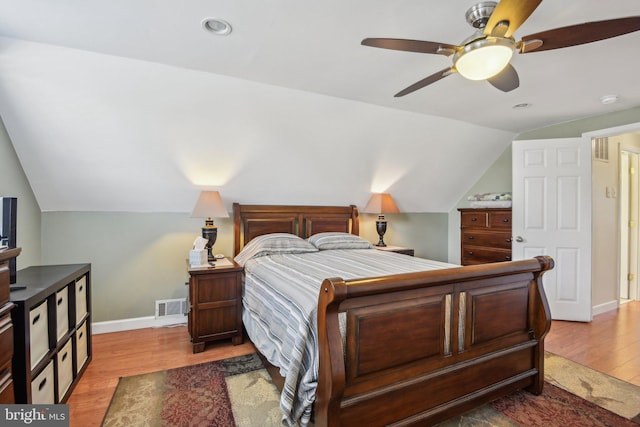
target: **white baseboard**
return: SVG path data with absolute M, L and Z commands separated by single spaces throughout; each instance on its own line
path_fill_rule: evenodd
M 606 303 L 597 305 L 592 307 L 592 314 L 593 316 L 604 313 L 610 311 L 615 310 L 619 308 L 619 303 L 617 300 L 613 300 Z
M 187 323 L 187 315 L 178 315 L 176 316 L 166 316 L 159 319 L 153 316 L 118 320 L 92 323 L 92 335 L 115 332 L 139 329 L 183 325 Z

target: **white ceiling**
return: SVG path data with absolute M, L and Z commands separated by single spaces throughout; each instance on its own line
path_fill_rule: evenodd
M 520 88 L 506 94 L 483 82 L 470 82 L 455 74 L 403 98 L 393 98 L 393 93 L 451 64 L 447 57 L 364 47 L 359 42 L 366 37 L 410 38 L 457 44 L 473 32 L 463 16 L 474 1 L 389 0 L 327 0 L 319 2 L 283 0 L 251 2 L 194 0 L 187 2 L 160 0 L 0 0 L 0 113 L 42 210 L 184 211 L 190 209 L 200 187 L 218 187 L 226 201 L 276 203 L 365 203 L 370 191 L 391 190 L 403 211 L 449 211 L 519 132 L 640 105 L 640 86 L 638 80 L 640 32 L 582 46 L 515 56 L 512 63 L 520 75 Z M 633 0 L 568 2 L 560 0 L 545 0 L 516 33 L 516 39 L 528 34 L 582 22 L 640 15 L 640 2 Z M 219 17 L 232 23 L 233 33 L 223 38 L 204 31 L 200 23 L 206 17 Z M 619 103 L 604 106 L 598 99 L 605 94 L 619 94 Z M 512 105 L 531 102 L 532 107 L 516 110 Z

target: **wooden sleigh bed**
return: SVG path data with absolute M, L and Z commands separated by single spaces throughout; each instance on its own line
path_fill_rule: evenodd
M 527 260 L 451 268 L 345 281 L 340 278 L 326 278 L 319 288 L 317 317 L 318 339 L 318 376 L 314 407 L 314 426 L 432 425 L 522 388 L 536 394 L 541 393 L 544 382 L 544 338 L 550 328 L 551 318 L 541 279 L 544 272 L 554 267 L 553 260 L 547 256 Z M 253 238 L 270 233 L 290 233 L 306 238 L 317 233 L 333 231 L 358 234 L 358 212 L 355 206 L 339 207 L 248 205 L 233 204 L 235 255 Z M 346 317 L 346 328 L 340 328 L 340 316 Z

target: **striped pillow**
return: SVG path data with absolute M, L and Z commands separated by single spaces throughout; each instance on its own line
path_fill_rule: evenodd
M 306 240 L 319 250 L 338 249 L 369 249 L 373 248 L 373 244 L 359 236 L 347 233 L 339 232 L 326 232 L 313 235 Z
M 234 259 L 239 264 L 243 267 L 246 262 L 252 258 L 275 254 L 298 253 L 317 252 L 318 249 L 305 240 L 293 234 L 285 233 L 272 233 L 259 236 L 251 240 Z

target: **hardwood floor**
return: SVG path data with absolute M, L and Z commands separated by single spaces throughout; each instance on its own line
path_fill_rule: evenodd
M 193 355 L 186 326 L 168 328 L 146 329 L 98 335 L 93 336 L 93 359 L 69 399 L 71 427 L 87 427 L 100 425 L 120 377 L 129 376 L 251 353 L 256 351 L 250 342 L 235 347 L 227 340 L 207 345 L 204 352 Z M 547 350 L 577 362 L 640 386 L 640 302 L 632 302 L 624 305 L 618 310 L 596 316 L 591 323 L 566 322 L 554 321 L 545 342 Z
M 640 386 L 640 301 L 634 301 L 622 305 L 618 310 L 612 311 L 595 316 L 591 323 L 553 321 L 551 329 L 545 341 L 545 349 L 551 352 L 628 382 Z

